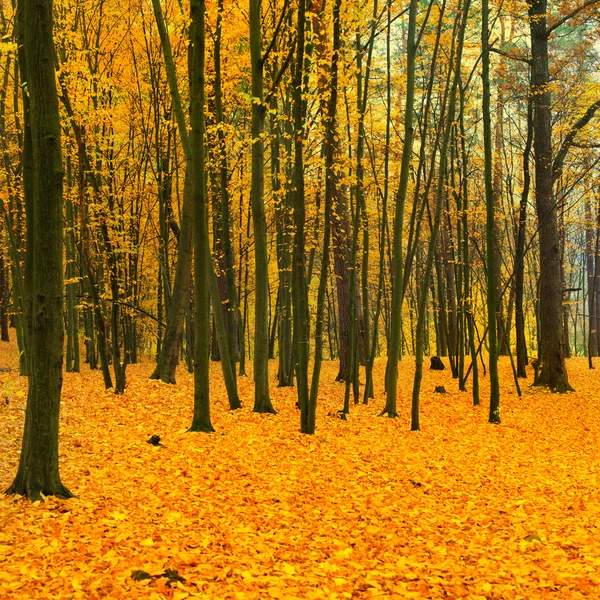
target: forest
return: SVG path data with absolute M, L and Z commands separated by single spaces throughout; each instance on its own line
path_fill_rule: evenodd
M 0 487 L 0 598 L 371 598 L 567 598 L 592 597 L 600 581 L 600 548 L 596 531 L 600 384 L 595 369 L 600 348 L 600 0 L 0 0 Z

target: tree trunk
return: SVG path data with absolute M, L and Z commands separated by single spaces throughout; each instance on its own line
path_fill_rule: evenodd
M 515 317 L 517 364 L 517 376 L 526 378 L 526 366 L 528 362 L 525 332 L 525 322 L 523 306 L 524 298 L 525 247 L 525 238 L 527 215 L 527 207 L 530 185 L 530 171 L 529 166 L 530 156 L 533 139 L 533 101 L 530 97 L 528 104 L 527 131 L 526 143 L 523 155 L 523 186 L 520 200 L 517 242 L 515 258 Z
M 280 150 L 281 129 L 276 114 L 271 119 L 271 154 L 272 188 L 275 201 L 276 234 L 277 254 L 279 282 L 278 299 L 279 303 L 278 316 L 278 387 L 285 387 L 294 385 L 294 372 L 292 362 L 292 302 L 291 291 L 292 229 L 290 221 L 289 193 L 281 185 L 281 169 Z M 271 110 L 277 111 L 277 100 L 275 94 L 271 100 Z
M 553 192 L 551 109 L 547 29 L 547 0 L 529 0 L 529 7 L 532 59 L 531 95 L 534 102 L 534 155 L 536 179 L 535 197 L 539 228 L 540 262 L 540 325 L 543 333 L 540 352 L 541 371 L 535 384 L 547 386 L 553 391 L 564 392 L 572 390 L 568 377 L 565 360 L 565 347 L 562 326 L 562 289 L 557 209 Z
M 316 397 L 309 399 L 308 366 L 310 345 L 309 334 L 308 288 L 306 279 L 305 236 L 306 215 L 304 181 L 304 144 L 305 102 L 303 98 L 304 78 L 304 51 L 306 22 L 305 13 L 305 0 L 300 0 L 297 13 L 298 17 L 296 58 L 293 85 L 294 106 L 293 110 L 295 135 L 294 140 L 294 181 L 295 185 L 293 209 L 295 232 L 292 265 L 292 288 L 294 337 L 294 352 L 298 399 L 301 421 L 300 429 L 302 433 L 313 434 L 315 430 L 315 417 Z
M 487 268 L 487 308 L 489 355 L 490 393 L 489 423 L 500 423 L 500 399 L 498 365 L 498 345 L 497 341 L 498 325 L 498 315 L 497 306 L 500 299 L 498 292 L 499 271 L 500 267 L 496 243 L 497 224 L 495 217 L 495 212 L 499 190 L 494 191 L 493 176 L 490 101 L 489 54 L 489 5 L 488 0 L 482 0 L 482 82 L 483 94 L 482 110 L 484 137 L 484 174 L 486 209 L 486 246 Z M 502 320 L 500 320 L 500 331 L 502 331 Z
M 205 0 L 191 0 L 190 6 L 191 20 L 191 56 L 189 73 L 191 104 L 190 108 L 191 132 L 190 140 L 191 160 L 191 172 L 194 224 L 194 289 L 195 293 L 194 314 L 195 336 L 194 389 L 194 411 L 193 420 L 189 431 L 214 432 L 210 416 L 209 381 L 209 319 L 210 307 L 209 290 L 207 284 L 209 280 L 210 256 L 209 252 L 204 153 L 204 102 L 205 96 L 204 85 L 205 35 L 204 25 L 205 15 Z M 215 311 L 220 311 L 220 307 L 216 301 Z M 214 314 L 216 319 L 221 315 Z
M 588 356 L 593 357 L 598 356 L 598 335 L 596 313 L 595 290 L 594 282 L 595 274 L 595 250 L 597 234 L 596 222 L 592 215 L 590 197 L 586 193 L 585 202 L 586 234 L 586 261 L 587 283 L 587 296 L 589 327 L 588 344 Z
M 451 84 L 449 77 L 447 81 L 449 98 L 439 156 L 435 210 L 429 240 L 424 270 L 418 296 L 418 313 L 416 339 L 415 372 L 413 386 L 411 408 L 411 431 L 420 431 L 420 391 L 422 378 L 425 335 L 427 296 L 441 219 L 445 184 L 444 175 L 446 168 L 447 152 L 454 119 L 456 100 L 456 92 L 460 75 L 460 69 L 464 37 L 469 10 L 470 0 L 465 0 L 462 12 L 455 17 L 460 20 L 457 41 L 456 59 Z
M 222 270 L 224 270 L 226 296 L 224 305 L 225 321 L 230 360 L 232 365 L 232 374 L 235 379 L 235 366 L 238 350 L 236 342 L 237 333 L 238 298 L 236 293 L 233 246 L 232 241 L 230 205 L 230 197 L 228 187 L 228 176 L 227 150 L 225 140 L 225 134 L 222 126 L 224 121 L 222 103 L 221 66 L 221 48 L 223 0 L 218 0 L 218 9 L 214 50 L 215 80 L 214 86 L 215 104 L 215 117 L 217 125 L 217 145 L 219 172 L 220 214 L 221 219 L 220 226 L 220 241 L 223 253 L 223 261 Z
M 251 127 L 252 147 L 252 172 L 251 195 L 252 218 L 254 229 L 255 255 L 255 312 L 254 343 L 254 375 L 255 393 L 254 412 L 276 414 L 269 393 L 268 356 L 269 329 L 268 306 L 268 265 L 267 228 L 264 201 L 264 141 L 263 137 L 265 117 L 265 107 L 263 101 L 263 67 L 261 21 L 261 12 L 262 0 L 249 0 L 250 28 L 250 48 L 252 68 L 252 123 Z
M 189 299 L 191 276 L 192 258 L 193 209 L 191 195 L 190 167 L 186 164 L 183 198 L 176 269 L 166 326 L 156 367 L 150 377 L 152 379 L 159 379 L 165 383 L 176 384 L 176 373 L 183 330 L 184 317 Z
M 62 381 L 64 331 L 63 326 L 63 179 L 58 102 L 55 80 L 52 26 L 53 0 L 24 0 L 20 7 L 24 37 L 24 53 L 27 66 L 27 89 L 30 101 L 30 119 L 34 169 L 32 218 L 27 220 L 32 229 L 31 243 L 27 247 L 27 252 L 32 260 L 33 271 L 31 305 L 31 323 L 29 387 L 22 446 L 17 476 L 6 493 L 25 495 L 33 501 L 49 495 L 65 498 L 73 496 L 62 483 L 59 474 L 58 447 L 59 415 Z
M 8 308 L 8 297 L 7 272 L 4 259 L 4 253 L 2 249 L 0 249 L 0 340 L 4 342 L 10 342 L 9 333 Z
M 404 125 L 404 139 L 400 175 L 400 182 L 396 200 L 396 210 L 394 222 L 392 296 L 392 310 L 386 376 L 386 403 L 382 413 L 394 418 L 398 416 L 397 405 L 398 362 L 400 357 L 402 330 L 403 246 L 404 207 L 408 187 L 414 130 L 413 126 L 415 81 L 416 35 L 416 20 L 418 4 L 417 0 L 410 0 L 409 6 L 407 44 L 406 95 Z

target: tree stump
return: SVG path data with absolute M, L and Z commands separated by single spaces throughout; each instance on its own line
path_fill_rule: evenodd
M 430 359 L 431 363 L 430 364 L 430 370 L 444 370 L 445 366 L 440 357 L 436 356 L 432 356 Z

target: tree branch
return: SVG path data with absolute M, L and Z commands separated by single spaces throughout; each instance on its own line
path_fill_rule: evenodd
M 261 57 L 259 67 L 265 64 L 270 54 L 274 47 L 282 25 L 285 17 L 288 11 L 289 0 L 286 0 L 281 12 L 280 18 L 278 22 L 269 45 Z
M 552 173 L 553 181 L 556 181 L 562 172 L 564 160 L 577 135 L 582 128 L 586 126 L 600 108 L 600 100 L 598 100 L 590 106 L 582 117 L 574 124 L 562 143 L 552 165 Z
M 490 47 L 488 51 L 496 53 L 504 57 L 522 62 L 526 63 L 527 65 L 531 66 L 531 59 L 526 58 L 521 56 L 515 55 L 493 47 Z
M 290 50 L 283 63 L 272 84 L 271 88 L 264 101 L 263 104 L 264 107 L 269 106 L 270 101 L 273 96 L 276 92 L 280 82 L 291 61 L 295 50 L 296 40 L 294 40 L 294 43 L 290 45 Z
M 592 6 L 600 2 L 600 0 L 588 0 L 581 5 L 572 10 L 572 11 L 548 27 L 546 31 L 546 36 L 548 36 L 559 27 L 575 16 L 580 12 L 584 10 L 590 6 Z

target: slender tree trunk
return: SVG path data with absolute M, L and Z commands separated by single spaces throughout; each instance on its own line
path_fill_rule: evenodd
M 515 259 L 515 317 L 516 337 L 517 373 L 518 377 L 526 377 L 526 366 L 528 362 L 526 340 L 525 336 L 524 299 L 525 246 L 525 238 L 527 215 L 527 205 L 531 181 L 529 164 L 533 138 L 533 100 L 531 97 L 528 102 L 527 131 L 526 143 L 523 155 L 523 186 L 520 200 L 517 243 Z
M 68 336 L 67 345 L 67 358 L 66 371 L 80 373 L 79 325 L 79 316 L 77 308 L 77 298 L 76 298 L 78 283 L 76 280 L 76 249 L 74 208 L 71 199 L 68 199 L 66 209 L 66 220 L 69 227 L 67 234 L 65 254 L 66 260 L 66 277 L 69 282 L 66 287 Z M 71 167 L 70 160 L 68 160 L 68 164 L 69 172 Z
M 272 99 L 270 109 L 274 111 L 271 122 L 271 153 L 272 187 L 275 205 L 277 257 L 279 280 L 278 300 L 279 306 L 277 323 L 278 331 L 278 387 L 292 386 L 294 382 L 294 374 L 292 362 L 292 309 L 291 286 L 291 233 L 289 195 L 281 185 L 281 143 L 281 129 L 277 115 L 277 100 L 275 94 Z
M 8 296 L 7 271 L 4 259 L 4 251 L 0 248 L 0 338 L 2 342 L 10 342 L 9 333 L 8 308 Z
M 415 80 L 416 34 L 416 20 L 418 4 L 417 0 L 410 0 L 407 42 L 406 98 L 405 107 L 404 138 L 399 187 L 396 199 L 396 211 L 394 223 L 392 297 L 392 312 L 386 375 L 386 404 L 382 412 L 390 417 L 397 417 L 398 367 L 401 347 L 403 267 L 403 239 L 404 209 L 410 173 L 410 166 L 414 131 L 413 127 Z
M 592 217 L 591 205 L 589 195 L 586 193 L 585 206 L 586 230 L 586 262 L 587 284 L 587 304 L 589 324 L 588 345 L 588 356 L 593 357 L 598 356 L 598 336 L 596 316 L 595 288 L 594 284 L 595 278 L 595 242 L 597 235 L 596 221 Z
M 456 101 L 456 94 L 460 73 L 464 36 L 470 4 L 470 0 L 465 0 L 460 16 L 455 64 L 449 94 L 448 108 L 446 114 L 442 141 L 440 145 L 438 179 L 437 184 L 435 212 L 429 240 L 424 272 L 422 277 L 418 299 L 418 314 L 416 340 L 415 373 L 413 387 L 411 413 L 411 431 L 420 430 L 420 390 L 422 378 L 427 294 L 430 280 L 442 211 L 444 188 L 444 173 L 446 168 L 447 152 L 454 117 Z
M 192 186 L 190 172 L 190 165 L 186 163 L 182 208 L 180 222 L 180 231 L 177 255 L 176 269 L 171 298 L 164 335 L 162 339 L 160 352 L 157 359 L 157 364 L 150 378 L 159 379 L 165 383 L 176 384 L 176 369 L 178 362 L 183 330 L 184 317 L 189 300 L 192 264 L 192 245 L 193 225 Z
M 316 397 L 314 403 L 309 401 L 308 369 L 309 353 L 308 293 L 306 277 L 305 236 L 305 223 L 306 217 L 304 179 L 304 144 L 305 102 L 303 98 L 305 60 L 304 53 L 306 20 L 305 13 L 305 0 L 299 0 L 298 6 L 297 39 L 296 59 L 293 84 L 294 94 L 294 180 L 295 184 L 294 199 L 294 220 L 295 230 L 292 269 L 293 284 L 292 288 L 295 362 L 295 367 L 301 423 L 300 428 L 302 433 L 313 434 L 315 430 L 315 417 Z
M 190 7 L 193 23 L 193 32 L 196 38 L 191 40 L 189 63 L 190 92 L 192 100 L 190 109 L 192 128 L 192 134 L 188 136 L 170 44 L 159 0 L 153 0 L 153 7 L 162 45 L 167 77 L 187 165 L 190 169 L 190 179 L 193 211 L 195 264 L 194 341 L 195 411 L 191 430 L 212 431 L 208 392 L 208 375 L 209 363 L 204 364 L 204 360 L 209 361 L 210 339 L 209 313 L 211 300 L 215 308 L 221 306 L 218 284 L 210 250 L 206 209 L 206 190 L 204 148 L 204 76 L 205 38 L 204 25 L 205 5 L 203 0 L 196 0 Z M 235 376 L 235 370 L 232 365 L 222 311 L 215 310 L 214 315 L 224 380 L 231 409 L 239 408 L 240 404 Z M 196 106 L 196 114 L 191 113 Z
M 252 68 L 252 95 L 254 99 L 252 106 L 252 172 L 251 195 L 252 218 L 254 229 L 255 257 L 255 312 L 254 343 L 254 375 L 255 393 L 254 412 L 276 414 L 269 393 L 268 358 L 269 324 L 268 311 L 268 264 L 267 229 L 264 200 L 264 141 L 263 137 L 265 117 L 263 82 L 263 66 L 261 23 L 261 14 L 262 0 L 249 0 L 250 30 L 250 48 Z
M 378 340 L 379 316 L 380 316 L 384 286 L 385 266 L 385 249 L 387 222 L 387 207 L 389 191 L 389 156 L 391 133 L 391 0 L 387 0 L 386 5 L 387 18 L 386 41 L 386 123 L 384 165 L 384 187 L 382 196 L 379 256 L 379 266 L 378 283 L 375 312 L 373 322 L 373 334 L 370 354 L 367 358 L 366 379 L 363 401 L 366 405 L 372 392 L 373 380 L 373 368 L 375 356 L 376 344 Z
M 205 15 L 205 0 L 191 0 L 190 6 L 191 22 L 190 28 L 191 56 L 189 73 L 191 104 L 190 110 L 191 130 L 190 139 L 194 225 L 194 290 L 195 294 L 194 313 L 195 338 L 194 385 L 194 415 L 189 431 L 214 432 L 210 416 L 209 381 L 209 324 L 210 306 L 209 291 L 206 284 L 209 280 L 208 223 L 207 216 L 204 147 L 204 102 L 205 98 L 204 83 L 205 37 L 204 25 Z M 215 318 L 221 316 L 220 305 L 216 303 Z
M 494 194 L 493 177 L 490 102 L 489 55 L 489 7 L 488 0 L 482 0 L 482 69 L 484 148 L 484 175 L 486 206 L 487 289 L 488 331 L 490 387 L 490 400 L 489 423 L 500 423 L 499 405 L 500 401 L 498 366 L 498 354 L 497 331 L 498 324 L 497 305 L 497 272 L 500 266 L 496 261 L 497 256 L 496 247 L 496 232 L 495 209 L 496 199 Z
M 463 294 L 469 346 L 473 376 L 472 397 L 474 406 L 480 405 L 479 390 L 479 374 L 475 341 L 473 306 L 471 283 L 471 273 L 469 239 L 469 198 L 468 175 L 469 171 L 466 147 L 466 139 L 464 121 L 465 88 L 461 85 L 460 92 L 460 101 L 461 107 L 459 125 L 460 125 L 462 181 L 462 200 L 463 248 L 464 280 L 464 290 Z M 463 390 L 468 373 L 464 377 L 461 388 Z
M 217 124 L 217 141 L 219 168 L 219 190 L 220 194 L 221 238 L 225 276 L 225 285 L 226 295 L 225 306 L 226 310 L 225 321 L 230 360 L 232 364 L 232 372 L 235 379 L 235 366 L 237 352 L 236 339 L 238 304 L 235 282 L 234 257 L 232 239 L 230 205 L 230 198 L 228 186 L 228 174 L 227 151 L 223 126 L 224 121 L 222 103 L 221 64 L 221 48 L 223 0 L 218 0 L 216 32 L 214 51 L 215 77 L 214 89 L 215 99 L 215 117 Z

